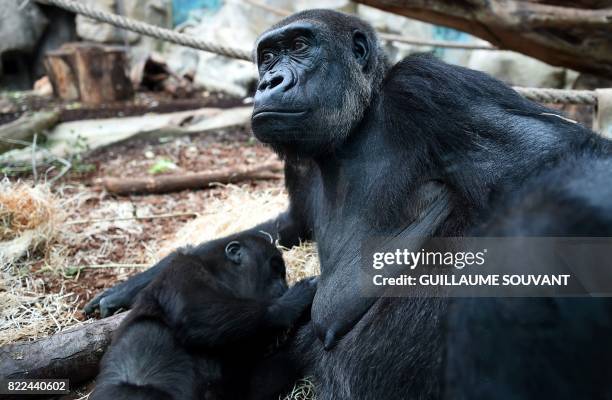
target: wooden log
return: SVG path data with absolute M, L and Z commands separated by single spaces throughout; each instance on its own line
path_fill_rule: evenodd
M 7 379 L 70 379 L 71 385 L 87 381 L 94 378 L 98 372 L 98 365 L 103 354 L 110 343 L 112 335 L 127 313 L 122 313 L 114 316 L 79 326 L 51 336 L 33 341 L 24 341 L 11 344 L 0 347 L 0 376 Z
M 72 43 L 62 46 L 59 50 L 51 51 L 46 54 L 44 63 L 55 93 L 60 98 L 66 100 L 78 100 L 91 105 L 96 105 L 114 101 L 130 99 L 133 95 L 133 88 L 127 72 L 128 68 L 128 62 L 127 55 L 124 49 L 120 47 L 86 43 Z
M 247 180 L 272 179 L 279 179 L 283 177 L 279 173 L 284 168 L 281 162 L 275 162 L 252 168 L 229 169 L 211 172 L 193 173 L 181 175 L 168 175 L 144 177 L 132 178 L 104 178 L 101 182 L 107 191 L 111 193 L 123 195 L 127 194 L 158 193 L 165 193 L 178 191 L 188 189 L 199 189 L 208 187 L 214 183 L 234 183 Z
M 602 76 L 612 78 L 612 10 L 609 6 L 609 2 L 594 0 L 485 0 L 356 0 L 356 2 L 412 18 L 435 24 L 443 25 L 467 32 L 490 42 L 497 47 L 520 52 L 548 63 Z
M 24 147 L 18 142 L 29 142 L 35 134 L 40 133 L 55 126 L 59 119 L 59 113 L 55 111 L 47 112 L 42 111 L 33 113 L 26 113 L 16 120 L 7 124 L 0 125 L 0 154 L 13 148 Z

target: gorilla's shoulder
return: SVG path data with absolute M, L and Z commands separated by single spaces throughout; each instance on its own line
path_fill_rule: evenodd
M 446 63 L 429 54 L 415 54 L 407 57 L 397 63 L 389 69 L 383 82 L 383 91 L 386 98 L 392 103 L 404 105 L 412 105 L 418 108 L 435 106 L 454 107 L 487 103 L 491 104 L 495 103 L 507 107 L 525 110 L 540 110 L 542 107 L 526 100 L 515 91 L 504 83 L 482 72 L 459 66 Z

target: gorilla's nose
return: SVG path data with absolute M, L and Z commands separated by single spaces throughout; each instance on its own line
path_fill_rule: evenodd
M 261 92 L 268 90 L 271 94 L 277 92 L 285 92 L 290 89 L 295 85 L 295 80 L 293 74 L 288 70 L 284 69 L 284 70 L 277 71 L 275 70 L 267 72 L 262 78 L 258 86 L 257 90 Z

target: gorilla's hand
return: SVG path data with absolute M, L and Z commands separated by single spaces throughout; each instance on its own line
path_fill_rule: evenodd
M 137 294 L 146 284 L 142 285 L 136 285 L 135 282 L 130 279 L 130 280 L 120 283 L 109 289 L 95 296 L 84 308 L 84 312 L 87 316 L 91 316 L 98 308 L 102 319 L 112 315 L 121 309 L 126 309 L 130 307 L 134 298 Z
M 169 266 L 178 253 L 171 253 L 160 261 L 154 266 L 143 272 L 131 277 L 126 281 L 118 284 L 94 297 L 84 308 L 84 312 L 87 316 L 91 316 L 98 308 L 102 318 L 112 315 L 119 310 L 130 308 L 137 294 L 145 287 L 163 270 Z
M 281 297 L 281 301 L 286 304 L 292 303 L 296 305 L 296 308 L 299 308 L 303 311 L 312 304 L 316 291 L 319 279 L 319 277 L 317 276 L 305 278 L 299 281 L 294 285 Z
M 275 302 L 269 308 L 268 313 L 268 317 L 275 326 L 285 328 L 291 326 L 311 305 L 317 289 L 318 277 L 309 277 L 298 282 L 288 290 Z

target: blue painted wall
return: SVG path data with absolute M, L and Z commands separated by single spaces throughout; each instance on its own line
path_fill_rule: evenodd
M 190 14 L 195 13 L 200 14 L 208 12 L 216 12 L 221 6 L 224 0 L 173 0 L 173 22 L 175 27 L 188 20 Z

